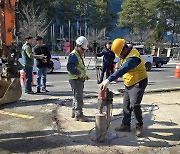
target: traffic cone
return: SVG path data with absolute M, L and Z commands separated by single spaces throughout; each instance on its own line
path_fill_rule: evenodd
M 20 81 L 22 86 L 26 85 L 25 84 L 26 79 L 26 75 L 24 71 L 25 70 L 20 70 Z M 32 72 L 32 80 L 31 84 L 33 87 L 34 83 L 34 74 Z
M 180 64 L 176 64 L 175 73 L 175 78 L 180 78 Z

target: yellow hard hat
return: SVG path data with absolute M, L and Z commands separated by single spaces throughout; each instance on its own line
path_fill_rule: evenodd
M 115 53 L 115 56 L 118 57 L 119 57 L 125 44 L 125 40 L 123 39 L 118 38 L 116 39 L 112 42 L 111 51 L 112 49 L 113 53 Z

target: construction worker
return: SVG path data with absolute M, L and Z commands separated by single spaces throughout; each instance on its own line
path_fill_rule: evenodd
M 72 118 L 75 118 L 76 121 L 87 122 L 88 120 L 88 119 L 83 113 L 83 96 L 84 82 L 89 79 L 87 75 L 86 74 L 85 65 L 83 59 L 83 55 L 88 48 L 88 40 L 83 36 L 79 36 L 76 41 L 76 45 L 74 49 L 70 54 L 68 60 L 67 66 L 69 82 L 70 83 L 74 98 L 73 100 L 72 109 Z
M 98 53 L 97 56 L 98 57 L 104 56 L 103 57 L 103 62 L 101 75 L 99 80 L 98 83 L 99 85 L 103 80 L 105 71 L 106 73 L 106 79 L 109 77 L 112 70 L 113 64 L 115 57 L 114 53 L 111 51 L 111 46 L 112 42 L 108 42 L 105 44 L 105 48 L 101 51 L 103 52 Z
M 135 116 L 136 122 L 136 128 L 135 135 L 138 137 L 142 136 L 143 121 L 142 117 L 142 113 L 141 106 L 140 106 L 144 93 L 146 87 L 148 82 L 148 79 L 145 66 L 143 60 L 140 55 L 137 49 L 134 48 L 130 45 L 126 44 L 124 39 L 123 39 L 118 38 L 113 41 L 111 50 L 115 53 L 116 57 L 120 57 L 122 62 L 122 66 L 114 73 L 100 84 L 99 87 L 102 90 L 106 88 L 110 82 L 111 82 L 120 77 L 122 77 L 124 81 L 125 89 L 123 100 L 123 115 L 122 124 L 118 127 L 114 129 L 117 131 L 122 131 L 129 132 L 131 131 L 130 127 L 131 123 L 131 114 L 133 110 Z
M 31 36 L 27 36 L 25 37 L 26 41 L 22 48 L 22 58 L 23 62 L 24 70 L 26 76 L 25 87 L 25 93 L 30 94 L 34 94 L 34 91 L 33 93 L 31 85 L 32 79 L 32 74 L 34 63 L 34 58 L 37 59 L 42 59 L 47 57 L 43 55 L 45 54 L 35 55 L 32 53 L 32 47 L 33 37 Z

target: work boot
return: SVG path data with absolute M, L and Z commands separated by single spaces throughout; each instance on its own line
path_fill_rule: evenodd
M 83 116 L 75 116 L 75 121 L 86 122 L 88 122 L 88 118 L 86 116 L 82 115 Z
M 120 126 L 115 128 L 115 131 L 130 132 L 131 131 L 130 126 L 122 124 Z
M 49 92 L 47 89 L 43 88 L 42 87 L 42 91 L 45 92 Z
M 26 92 L 24 93 L 31 94 L 36 94 L 32 91 L 28 91 L 30 92 Z
M 142 132 L 143 126 L 140 126 L 136 125 L 135 135 L 138 137 L 141 137 L 142 136 Z
M 42 93 L 39 88 L 36 93 Z
M 75 113 L 72 112 L 71 118 L 75 118 Z

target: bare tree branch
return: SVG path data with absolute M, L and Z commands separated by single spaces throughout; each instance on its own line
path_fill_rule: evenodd
M 31 35 L 33 37 L 37 36 L 38 35 L 45 36 L 47 32 L 48 27 L 49 27 L 52 22 L 52 21 L 48 23 L 47 24 L 47 20 L 46 11 L 40 11 L 39 7 L 35 8 L 35 6 L 33 2 L 29 3 L 27 5 L 23 4 L 22 7 L 23 8 L 21 12 L 20 30 L 22 36 Z

